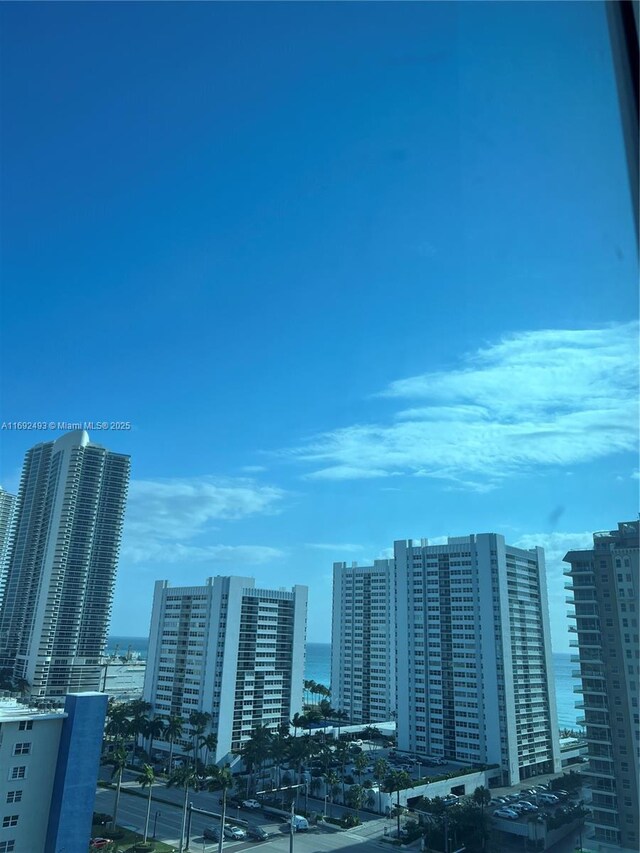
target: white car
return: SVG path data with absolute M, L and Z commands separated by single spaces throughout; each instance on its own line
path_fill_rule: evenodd
M 244 840 L 246 837 L 246 832 L 239 827 L 235 826 L 224 826 L 224 837 L 229 839 L 236 840 Z
M 511 808 L 505 807 L 497 810 L 493 813 L 495 817 L 513 820 L 517 820 L 519 816 L 518 812 Z
M 242 800 L 242 807 L 249 809 L 260 809 L 261 807 L 260 803 L 254 799 Z
M 288 824 L 294 823 L 293 824 L 294 831 L 305 831 L 309 829 L 309 822 L 304 816 L 294 815 L 293 818 L 289 818 L 287 821 Z

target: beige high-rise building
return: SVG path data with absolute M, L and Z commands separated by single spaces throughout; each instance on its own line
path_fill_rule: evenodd
M 617 530 L 593 533 L 593 549 L 568 552 L 563 559 L 571 565 L 567 571 L 573 596 L 575 626 L 570 629 L 575 638 L 572 644 L 578 651 L 573 660 L 580 666 L 576 673 L 582 680 L 576 691 L 583 696 L 577 707 L 583 709 L 589 758 L 588 775 L 591 793 L 591 813 L 588 819 L 591 837 L 588 846 L 604 851 L 622 849 L 636 853 L 640 847 L 638 762 L 640 758 L 639 689 L 639 630 L 640 608 L 638 597 L 640 523 L 634 522 L 619 523 Z

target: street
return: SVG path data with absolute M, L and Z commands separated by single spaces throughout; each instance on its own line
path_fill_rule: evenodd
M 349 831 L 313 827 L 307 832 L 296 833 L 294 837 L 294 852 L 299 853 L 318 853 L 322 851 L 346 851 L 358 849 L 362 853 L 386 847 L 378 840 L 383 833 L 386 820 L 363 814 L 364 824 Z M 272 837 L 266 842 L 224 840 L 224 850 L 241 852 L 258 848 L 269 853 L 289 853 L 288 826 L 282 821 L 243 810 L 231 809 L 228 814 L 229 821 L 237 818 L 250 824 L 262 826 Z M 154 828 L 158 839 L 177 846 L 180 836 L 182 821 L 182 792 L 159 785 L 154 787 L 154 795 L 177 800 L 174 804 L 152 802 L 149 836 L 153 838 Z M 147 802 L 146 798 L 127 793 L 127 784 L 122 789 L 118 813 L 118 824 L 142 833 L 146 816 Z M 194 814 L 189 849 L 198 853 L 211 853 L 217 850 L 217 843 L 203 839 L 202 831 L 208 824 L 219 825 L 215 818 Z M 112 813 L 115 795 L 114 790 L 99 788 L 96 793 L 95 812 Z M 191 794 L 189 800 L 195 806 L 218 812 L 218 794 Z M 314 801 L 318 806 L 322 811 L 322 803 Z M 103 831 L 108 838 L 108 829 Z

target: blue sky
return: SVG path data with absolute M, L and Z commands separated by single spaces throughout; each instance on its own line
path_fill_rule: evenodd
M 92 439 L 132 455 L 133 477 L 112 625 L 113 633 L 145 634 L 155 578 L 192 583 L 218 573 L 252 574 L 266 585 L 310 585 L 309 640 L 328 642 L 332 561 L 378 558 L 397 539 L 498 531 L 511 543 L 547 547 L 554 647 L 568 648 L 560 559 L 567 548 L 588 545 L 590 532 L 636 516 L 637 505 L 637 257 L 604 10 L 601 3 L 325 4 L 5 4 L 0 8 L 2 101 L 2 420 L 130 421 L 131 433 L 92 434 Z M 30 445 L 58 434 L 4 432 L 1 437 L 2 484 L 15 490 L 23 454 Z

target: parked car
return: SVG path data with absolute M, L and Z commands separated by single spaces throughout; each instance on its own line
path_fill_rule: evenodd
M 89 846 L 91 850 L 99 850 L 103 849 L 113 842 L 112 840 L 107 838 L 98 837 L 93 839 L 92 839 Z
M 513 803 L 517 802 L 520 798 L 520 794 L 510 794 L 505 796 L 508 802 Z
M 245 830 L 239 827 L 235 826 L 224 826 L 224 837 L 229 839 L 236 840 L 244 840 L 246 836 Z
M 553 793 L 561 799 L 568 799 L 570 796 L 569 792 L 568 792 L 564 790 L 554 790 Z
M 559 798 L 555 794 L 547 793 L 541 793 L 537 796 L 539 801 L 546 805 L 554 805 L 560 802 Z
M 242 807 L 248 809 L 260 809 L 261 807 L 260 803 L 254 799 L 248 799 L 242 801 Z
M 517 812 L 510 808 L 504 807 L 499 809 L 494 812 L 494 816 L 496 817 L 513 820 L 518 819 L 519 816 Z
M 247 831 L 248 837 L 254 840 L 261 841 L 265 841 L 269 839 L 269 833 L 261 827 L 249 827 Z
M 243 804 L 242 800 L 232 797 L 227 797 L 226 804 L 227 808 L 242 808 Z M 223 798 L 219 798 L 220 806 L 223 802 Z
M 218 841 L 220 840 L 220 830 L 218 826 L 214 825 L 211 825 L 204 828 L 203 834 L 204 838 L 209 840 Z
M 293 817 L 288 819 L 286 823 L 291 824 L 293 821 L 293 826 L 295 831 L 305 831 L 309 829 L 309 825 L 308 821 L 305 817 L 298 815 L 293 815 Z
M 538 811 L 538 807 L 531 803 L 527 801 L 521 801 L 519 805 L 523 808 L 525 812 L 532 813 Z

